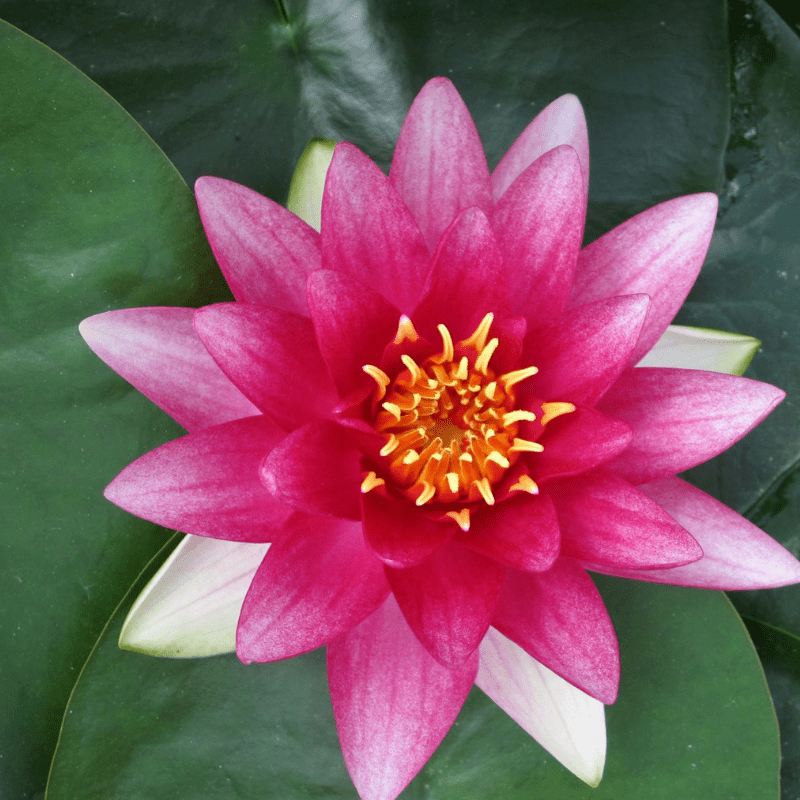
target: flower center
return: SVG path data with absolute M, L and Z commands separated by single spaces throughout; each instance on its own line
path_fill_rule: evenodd
M 516 408 L 515 385 L 538 372 L 533 365 L 497 376 L 489 365 L 500 339 L 488 337 L 494 314 L 488 313 L 470 337 L 455 344 L 445 324 L 437 326 L 443 342 L 441 352 L 426 358 L 419 364 L 407 353 L 399 356 L 405 368 L 392 379 L 378 367 L 366 364 L 363 368 L 378 384 L 373 427 L 387 438 L 380 452 L 388 474 L 401 493 L 420 506 L 433 502 L 449 503 L 496 502 L 492 488 L 524 452 L 542 452 L 542 444 L 517 436 L 520 422 L 537 420 L 533 411 Z M 569 403 L 544 403 L 541 423 L 575 409 Z M 538 493 L 535 482 L 524 471 L 509 489 Z M 396 343 L 419 338 L 407 317 L 401 320 Z M 368 491 L 384 483 L 374 472 L 365 478 L 362 490 Z M 463 527 L 468 524 L 469 514 L 466 510 L 448 512 Z

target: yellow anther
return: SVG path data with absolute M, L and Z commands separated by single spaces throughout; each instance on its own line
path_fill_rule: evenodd
M 538 368 L 532 366 L 529 367 L 513 371 L 500 376 L 500 380 L 506 390 L 507 390 L 512 386 L 538 373 Z
M 444 475 L 448 485 L 451 492 L 456 493 L 458 492 L 459 484 L 459 477 L 457 473 L 449 472 Z
M 509 448 L 509 452 L 541 452 L 545 449 L 540 443 L 519 438 L 518 437 L 513 440 L 512 446 Z
M 399 422 L 402 416 L 400 407 L 396 403 L 388 402 L 389 401 L 382 403 L 382 407 L 398 420 Z
M 470 527 L 470 512 L 468 508 L 463 508 L 458 511 L 450 511 L 445 514 L 453 519 L 462 531 L 467 532 Z
M 499 452 L 494 450 L 487 456 L 486 461 L 490 461 L 495 463 L 504 469 L 507 469 L 510 465 L 509 460 Z
M 418 341 L 419 337 L 409 317 L 404 314 L 400 316 L 397 333 L 394 340 L 394 344 L 398 345 L 406 340 L 414 342 Z
M 454 356 L 454 348 L 452 338 L 449 331 L 444 324 L 439 324 L 437 328 L 442 338 L 443 344 L 443 349 L 440 357 L 441 363 L 452 360 Z
M 435 493 L 435 487 L 426 481 L 422 481 L 423 490 L 415 502 L 416 506 L 421 506 L 430 501 L 433 497 Z
M 370 471 L 361 483 L 361 492 L 366 493 L 380 486 L 385 484 L 385 480 L 378 477 L 374 471 Z
M 486 376 L 490 359 L 499 344 L 499 338 L 492 338 L 489 342 L 481 351 L 474 365 L 475 370 Z
M 405 364 L 411 374 L 414 383 L 420 382 L 423 377 L 422 371 L 411 356 L 404 354 L 400 356 L 402 361 Z
M 526 474 L 521 474 L 518 478 L 516 483 L 509 488 L 509 491 L 524 491 L 533 495 L 537 495 L 539 491 L 538 485 Z
M 466 339 L 461 341 L 460 344 L 466 347 L 470 347 L 480 352 L 484 347 L 494 316 L 491 312 L 485 315 L 472 335 Z
M 416 462 L 420 459 L 420 455 L 414 450 L 408 450 L 405 454 L 402 459 L 402 463 L 408 465 L 412 464 Z
M 516 410 L 503 414 L 502 420 L 504 425 L 507 426 L 520 421 L 535 421 L 536 417 L 534 413 L 524 410 Z
M 542 404 L 543 415 L 541 419 L 541 423 L 543 426 L 553 419 L 564 414 L 575 412 L 575 407 L 572 403 L 562 402 L 548 402 Z
M 362 370 L 375 380 L 378 387 L 378 393 L 377 400 L 381 400 L 386 395 L 386 387 L 391 383 L 390 379 L 382 369 L 372 365 L 369 364 L 362 366 Z
M 469 364 L 468 359 L 465 355 L 460 361 L 457 369 L 453 375 L 453 377 L 461 381 L 466 380 L 469 374 Z
M 493 401 L 495 397 L 497 390 L 497 381 L 493 381 L 485 387 L 484 392 L 488 400 Z
M 487 505 L 492 505 L 496 502 L 491 489 L 491 486 L 488 479 L 484 477 L 482 479 L 474 481 L 473 485 L 477 488 Z
M 380 455 L 385 457 L 392 453 L 398 446 L 398 437 L 393 434 L 389 434 L 389 438 L 379 452 Z

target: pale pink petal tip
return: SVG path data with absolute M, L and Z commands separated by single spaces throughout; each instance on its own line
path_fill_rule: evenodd
M 128 614 L 121 631 L 119 641 L 120 648 L 157 656 L 188 658 L 209 656 L 234 651 L 239 614 L 249 585 L 270 544 L 240 543 L 187 535 L 141 593 Z
M 480 646 L 480 665 L 475 684 L 563 765 L 579 778 L 594 788 L 600 783 L 603 773 L 606 751 L 606 734 L 603 704 L 573 686 L 531 657 L 521 648 L 491 627 Z

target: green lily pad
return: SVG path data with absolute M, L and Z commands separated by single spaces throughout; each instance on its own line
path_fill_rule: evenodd
M 601 787 L 591 790 L 548 755 L 480 691 L 474 689 L 457 721 L 432 759 L 401 797 L 411 799 L 556 797 L 562 800 L 614 800 L 641 796 L 654 800 L 778 797 L 778 754 L 775 720 L 760 666 L 739 617 L 721 593 L 680 589 L 605 578 L 599 581 L 620 637 L 623 671 L 620 699 L 607 710 L 609 757 Z M 114 617 L 84 669 L 68 707 L 48 789 L 47 800 L 123 797 L 127 800 L 158 800 L 177 797 L 281 799 L 294 797 L 356 798 L 340 754 L 327 690 L 324 649 L 286 661 L 245 667 L 233 656 L 188 660 L 159 659 L 118 650 L 117 639 L 126 607 Z

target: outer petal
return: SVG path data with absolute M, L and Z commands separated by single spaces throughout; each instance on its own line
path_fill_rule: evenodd
M 119 644 L 120 648 L 161 656 L 195 658 L 234 651 L 237 623 L 247 590 L 270 545 L 224 541 L 187 535 L 141 593 L 128 614 L 120 634 Z
M 414 566 L 430 556 L 454 535 L 458 528 L 450 519 L 441 522 L 430 520 L 409 501 L 395 499 L 384 495 L 377 489 L 362 495 L 362 517 L 366 541 L 379 558 L 387 565 L 400 568 Z
M 106 498 L 131 513 L 168 528 L 215 538 L 249 542 L 269 542 L 290 513 L 289 507 L 272 497 L 259 480 L 259 465 L 264 457 L 285 434 L 268 417 L 258 416 L 227 423 L 176 439 L 144 455 L 126 467 L 105 490 Z
M 533 363 L 539 368 L 539 372 L 524 384 L 524 390 L 541 397 L 592 406 L 625 369 L 634 348 L 649 305 L 649 298 L 645 295 L 630 295 L 605 299 L 568 311 L 551 324 L 534 331 L 528 338 L 524 363 Z
M 355 446 L 345 430 L 335 423 L 327 421 L 311 422 L 290 434 L 273 449 L 261 465 L 260 474 L 262 481 L 271 494 L 294 507 L 312 514 L 329 515 L 360 520 L 360 485 L 362 478 L 360 466 L 361 453 Z
M 445 324 L 455 340 L 468 337 L 476 328 L 487 312 L 494 312 L 497 317 L 506 308 L 506 292 L 503 260 L 486 216 L 478 208 L 469 208 L 462 213 L 446 231 L 436 252 L 423 297 L 413 316 L 419 332 L 432 341 L 438 340 L 437 327 L 439 323 Z
M 509 286 L 513 286 L 512 311 L 524 315 L 532 323 L 542 323 L 554 318 L 561 312 L 569 296 L 582 239 L 585 216 L 586 202 L 578 157 L 572 147 L 562 146 L 545 153 L 521 174 L 497 204 L 492 220 L 509 277 Z
M 571 304 L 578 305 L 610 296 L 644 293 L 651 297 L 651 305 L 631 362 L 636 363 L 657 341 L 677 312 L 695 281 L 704 260 L 713 230 L 718 202 L 715 194 L 703 193 L 675 198 L 644 211 L 611 231 L 584 249 L 579 258 Z
M 673 569 L 638 571 L 600 568 L 598 571 L 651 582 L 725 590 L 772 588 L 800 582 L 800 562 L 789 552 L 764 532 L 734 511 L 703 492 L 677 478 L 668 478 L 638 487 L 652 498 L 693 535 L 703 548 L 705 556 L 699 561 Z
M 201 177 L 194 186 L 201 218 L 211 247 L 235 298 L 240 301 L 280 307 L 303 315 L 307 314 L 305 290 L 306 279 L 311 272 L 321 266 L 318 235 L 311 227 L 282 206 L 241 185 L 220 178 Z
M 272 661 L 292 657 L 328 643 L 335 637 L 357 625 L 379 607 L 390 591 L 380 563 L 364 545 L 359 523 L 297 513 L 288 521 L 278 541 L 274 543 L 255 576 L 243 604 L 236 639 L 236 653 L 244 663 Z
M 286 430 L 292 430 L 312 419 L 330 417 L 331 409 L 338 398 L 317 345 L 311 319 L 280 309 L 240 303 L 225 303 L 199 309 L 194 316 L 194 325 L 200 339 L 230 380 L 238 386 L 245 395 Z
M 459 212 L 470 206 L 476 206 L 488 213 L 493 203 L 488 166 L 478 134 L 468 110 L 456 89 L 448 79 L 439 77 L 428 81 L 416 97 L 406 117 L 397 142 L 390 173 L 391 181 L 417 221 L 430 251 L 434 251 L 441 235 Z
M 469 531 L 456 533 L 456 541 L 503 564 L 524 571 L 542 571 L 550 568 L 558 555 L 560 547 L 560 532 L 554 507 L 549 497 L 543 494 L 538 496 L 522 496 L 509 499 L 492 507 L 474 513 Z
M 587 126 L 582 107 L 577 97 L 571 94 L 566 94 L 556 99 L 543 109 L 525 129 L 500 161 L 491 176 L 492 187 L 495 200 L 499 199 L 513 182 L 529 165 L 546 152 L 561 145 L 570 145 L 576 152 L 580 162 L 585 192 L 588 192 L 589 170 L 589 147 Z
M 320 270 L 310 277 L 308 284 L 308 302 L 320 350 L 339 393 L 343 397 L 371 382 L 361 368 L 366 364 L 379 365 L 385 346 L 395 337 L 401 313 L 380 295 L 365 285 L 343 274 L 327 270 Z
M 626 450 L 632 439 L 631 427 L 626 423 L 604 415 L 593 409 L 578 407 L 574 412 L 556 419 L 548 425 L 539 440 L 544 448 L 543 452 L 535 454 L 530 460 L 531 473 L 537 481 L 580 474 L 610 461 Z
M 154 307 L 125 309 L 103 313 L 83 320 L 79 327 L 80 333 L 91 348 L 101 359 L 188 430 L 193 431 L 259 413 L 258 409 L 226 377 L 203 346 L 192 327 L 192 320 L 195 310 L 187 308 Z
M 394 800 L 427 761 L 453 723 L 470 690 L 477 671 L 477 653 L 458 669 L 446 669 L 431 657 L 417 641 L 400 613 L 394 598 L 390 596 L 380 609 L 356 628 L 328 646 L 328 672 L 333 709 L 346 766 L 362 800 Z
M 332 140 L 314 137 L 309 141 L 299 159 L 290 186 L 286 208 L 318 232 L 321 227 L 321 209 L 325 180 L 333 155 L 336 142 Z
M 600 595 L 586 572 L 573 562 L 560 558 L 549 571 L 538 573 L 524 573 L 508 569 L 505 586 L 492 622 L 496 629 L 519 645 L 532 656 L 578 688 L 606 704 L 613 703 L 616 699 L 619 680 L 619 654 L 616 636 Z
M 785 397 L 785 392 L 771 385 L 740 377 L 696 370 L 639 368 L 628 370 L 598 404 L 599 410 L 630 423 L 634 436 L 628 449 L 606 466 L 636 485 L 677 473 L 703 462 L 728 448 L 759 423 Z
M 548 491 L 555 502 L 562 533 L 562 555 L 593 565 L 639 569 L 671 567 L 695 562 L 703 557 L 703 551 L 695 539 L 655 502 L 612 473 L 598 471 L 591 474 L 549 485 Z
M 328 174 L 322 206 L 322 225 L 321 238 L 324 267 L 350 274 L 382 295 L 407 314 L 416 305 L 428 269 L 429 254 L 415 221 L 387 178 L 369 158 L 351 144 L 344 143 L 337 146 Z
M 665 367 L 698 369 L 742 376 L 762 342 L 750 336 L 699 328 L 670 325 L 653 347 L 639 362 L 636 366 L 647 367 Z
M 521 648 L 491 627 L 480 647 L 480 664 L 476 683 L 484 692 L 528 733 L 569 770 L 592 787 L 596 787 L 602 778 L 606 752 L 606 736 L 603 704 L 570 684 L 530 656 Z
M 444 666 L 453 669 L 463 664 L 480 643 L 489 626 L 503 584 L 505 569 L 496 562 L 451 542 L 446 544 L 420 565 L 403 569 L 386 568 L 386 574 L 396 600 L 407 622 L 426 650 Z

